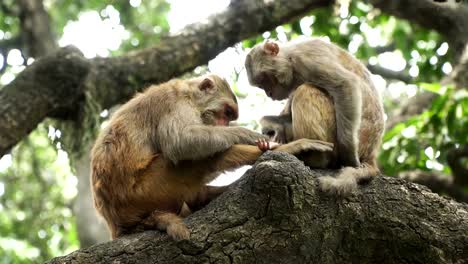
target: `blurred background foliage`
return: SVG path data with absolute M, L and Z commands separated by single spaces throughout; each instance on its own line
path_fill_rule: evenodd
M 401 171 L 418 169 L 451 174 L 446 160 L 447 152 L 450 148 L 468 143 L 468 97 L 466 91 L 440 86 L 439 81 L 451 71 L 451 51 L 446 42 L 436 33 L 381 13 L 360 1 L 351 1 L 350 5 L 316 10 L 297 20 L 245 41 L 236 46 L 236 50 L 244 51 L 268 37 L 285 41 L 306 36 L 324 36 L 348 50 L 369 66 L 384 66 L 404 77 L 404 81 L 377 76 L 376 80 L 381 92 L 388 117 L 394 115 L 405 100 L 425 90 L 439 94 L 430 108 L 423 113 L 393 127 L 386 132 L 379 160 L 384 173 L 391 176 L 396 175 Z M 69 165 L 68 154 L 61 148 L 61 132 L 53 127 L 51 122 L 45 121 L 34 132 L 0 160 L 0 263 L 29 263 L 33 260 L 39 262 L 77 249 L 80 245 L 77 234 L 74 216 L 71 204 L 77 193 L 76 186 L 77 179 Z M 136 49 L 147 47 L 155 43 L 171 29 L 168 17 L 171 7 L 170 3 L 160 0 L 117 0 L 113 1 L 57 0 L 47 0 L 44 4 L 50 16 L 54 32 L 62 45 L 68 44 L 65 40 L 66 28 L 87 15 L 97 18 L 114 29 L 119 26 L 124 34 L 120 41 L 103 52 L 86 56 L 114 56 Z M 10 43 L 12 48 L 3 53 L 0 59 L 1 69 L 0 84 L 5 85 L 28 64 L 29 59 L 21 56 L 21 47 L 14 44 L 20 29 L 15 0 L 3 0 L 0 5 L 0 42 Z M 232 68 L 230 76 L 235 90 L 242 100 L 248 96 L 238 85 L 237 81 L 243 69 Z M 261 106 L 262 99 L 254 102 L 256 108 Z M 206 68 L 200 67 L 194 73 L 203 72 Z M 250 123 L 256 124 L 254 119 Z

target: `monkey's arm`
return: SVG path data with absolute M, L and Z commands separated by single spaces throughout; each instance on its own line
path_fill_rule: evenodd
M 304 56 L 296 58 L 295 67 L 301 78 L 306 82 L 325 89 L 333 98 L 336 112 L 337 140 L 340 161 L 343 165 L 356 167 L 360 165 L 358 154 L 358 130 L 360 125 L 362 102 L 362 86 L 366 85 L 362 79 L 352 72 L 346 69 L 342 66 L 337 58 L 326 58 L 327 54 L 319 55 L 315 56 Z
M 235 144 L 226 151 L 215 156 L 211 161 L 211 163 L 204 163 L 209 172 L 221 172 L 235 169 L 245 165 L 252 165 L 263 152 L 259 147 L 250 145 Z M 331 152 L 333 149 L 333 144 L 331 143 L 318 140 L 306 139 L 300 139 L 289 143 L 277 146 L 270 150 L 275 151 L 279 151 L 286 152 L 293 155 L 298 155 L 305 152 L 309 153 L 315 152 L 319 153 L 326 152 Z
M 158 142 L 162 152 L 168 158 L 175 163 L 184 160 L 201 160 L 212 156 L 216 153 L 223 152 L 235 144 L 249 144 L 254 145 L 256 140 L 262 138 L 267 138 L 256 132 L 240 127 L 210 126 L 202 124 L 198 112 L 188 105 L 178 107 L 176 114 L 169 117 L 162 118 L 158 130 L 158 138 L 165 139 Z

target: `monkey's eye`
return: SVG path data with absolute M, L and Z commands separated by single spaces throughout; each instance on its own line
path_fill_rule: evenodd
M 230 107 L 231 106 L 226 106 L 225 109 L 225 115 L 229 120 L 233 120 L 237 119 L 237 116 L 235 110 Z
M 266 73 L 265 72 L 261 72 L 257 77 L 256 79 L 256 83 L 261 87 L 262 87 L 267 83 L 268 79 L 268 77 Z

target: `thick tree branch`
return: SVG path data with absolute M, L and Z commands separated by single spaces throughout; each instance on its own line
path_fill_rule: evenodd
M 94 99 L 104 108 L 108 108 L 119 102 L 125 101 L 138 90 L 149 84 L 162 82 L 188 71 L 199 65 L 206 63 L 224 49 L 244 39 L 272 28 L 306 12 L 314 8 L 330 4 L 331 1 L 323 0 L 308 1 L 292 0 L 267 1 L 257 0 L 254 1 L 234 1 L 229 9 L 223 13 L 213 16 L 205 23 L 193 24 L 177 35 L 164 39 L 152 48 L 132 53 L 125 56 L 114 58 L 101 58 L 88 61 L 78 58 L 76 51 L 70 58 L 63 58 L 61 62 L 55 55 L 51 56 L 52 62 L 47 59 L 37 61 L 33 64 L 41 64 L 23 72 L 11 83 L 0 91 L 0 157 L 5 153 L 45 118 L 63 108 L 63 104 L 58 102 L 63 99 L 69 104 L 65 116 L 77 116 L 81 108 L 77 102 L 84 97 L 85 92 L 93 93 Z M 61 83 L 66 83 L 70 94 L 57 93 L 53 92 L 57 84 L 61 87 Z M 60 74 L 52 74 L 46 78 L 36 71 L 44 68 Z M 46 95 L 40 96 L 35 85 L 44 88 L 48 87 L 50 91 L 40 90 Z M 19 97 L 23 103 L 18 106 L 14 105 Z M 86 65 L 88 76 L 82 76 L 86 71 L 81 68 Z M 24 86 L 26 79 L 29 85 Z M 43 99 L 37 101 L 38 96 Z M 58 103 L 51 104 L 51 100 Z
M 426 0 L 394 0 L 390 1 L 382 0 L 369 0 L 370 3 L 381 10 L 386 13 L 418 24 L 426 28 L 435 30 L 446 37 L 449 43 L 455 52 L 454 58 L 457 59 L 463 51 L 465 45 L 468 41 L 468 7 L 462 3 L 456 5 L 444 3 L 438 3 L 434 1 Z
M 254 167 L 229 191 L 200 211 L 187 218 L 186 222 L 193 232 L 189 241 L 175 242 L 159 232 L 153 231 L 132 235 L 110 242 L 82 249 L 67 256 L 53 259 L 49 263 L 244 263 L 464 263 L 468 258 L 468 206 L 439 196 L 424 187 L 395 178 L 379 177 L 368 185 L 360 187 L 354 195 L 343 200 L 325 195 L 317 190 L 316 178 L 321 172 L 310 170 L 294 157 L 286 154 L 270 152 L 260 158 Z

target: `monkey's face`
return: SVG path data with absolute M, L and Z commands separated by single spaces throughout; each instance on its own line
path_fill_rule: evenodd
M 274 100 L 282 100 L 288 98 L 289 94 L 289 90 L 282 86 L 279 82 L 275 75 L 275 74 L 264 72 L 260 72 L 254 79 L 254 85 L 265 91 L 266 95 Z
M 225 80 L 215 75 L 211 75 L 204 78 L 198 85 L 198 100 L 202 122 L 207 125 L 222 126 L 228 126 L 230 121 L 236 120 L 238 117 L 238 106 L 236 97 Z
M 267 136 L 271 141 L 283 144 L 288 142 L 288 136 L 285 130 L 290 123 L 290 116 L 264 116 L 259 122 L 262 128 L 262 134 Z
M 284 54 L 279 53 L 280 49 L 276 43 L 272 42 L 266 42 L 265 44 L 254 47 L 246 57 L 245 66 L 250 84 L 260 88 L 271 98 L 275 100 L 282 100 L 287 98 L 294 87 L 291 87 L 293 78 L 292 66 L 288 58 L 284 56 Z

